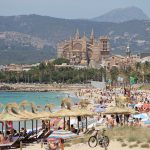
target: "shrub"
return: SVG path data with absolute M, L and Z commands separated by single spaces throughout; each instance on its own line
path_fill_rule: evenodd
M 123 144 L 120 146 L 125 147 L 128 145 L 126 143 L 121 143 Z
M 149 144 L 147 143 L 143 144 L 140 146 L 143 148 L 150 148 Z
M 137 137 L 135 136 L 129 136 L 128 140 L 127 138 L 128 142 L 133 142 L 137 141 Z

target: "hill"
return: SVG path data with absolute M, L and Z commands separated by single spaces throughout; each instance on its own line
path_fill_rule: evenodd
M 128 7 L 126 8 L 121 8 L 115 9 L 105 14 L 98 17 L 92 19 L 93 21 L 104 22 L 114 22 L 118 23 L 123 22 L 134 20 L 147 20 L 149 19 L 147 15 L 139 8 L 135 7 Z
M 56 56 L 56 44 L 61 41 L 70 38 L 70 36 L 73 36 L 77 28 L 79 29 L 81 37 L 85 32 L 88 38 L 93 27 L 95 33 L 95 37 L 97 38 L 102 35 L 109 35 L 110 39 L 112 51 L 114 53 L 124 54 L 125 48 L 130 41 L 130 45 L 132 52 L 149 52 L 150 48 L 150 21 L 137 20 L 120 23 L 101 22 L 97 22 L 86 20 L 75 20 L 54 18 L 46 16 L 32 15 L 23 15 L 21 16 L 7 16 L 9 17 L 0 16 L 0 64 L 13 63 L 31 63 L 38 62 L 42 60 L 51 58 Z

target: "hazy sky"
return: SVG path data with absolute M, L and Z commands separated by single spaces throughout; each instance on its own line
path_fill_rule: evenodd
M 150 0 L 0 0 L 0 16 L 7 15 L 14 15 L 31 14 L 35 14 L 44 15 L 61 18 L 88 18 L 96 17 L 115 8 L 125 7 L 132 6 L 136 6 L 140 8 L 150 17 Z

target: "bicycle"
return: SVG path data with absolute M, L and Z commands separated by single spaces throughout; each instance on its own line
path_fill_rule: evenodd
M 106 150 L 107 150 L 107 148 L 109 144 L 109 140 L 108 136 L 105 135 L 105 131 L 107 130 L 103 129 L 101 133 L 100 130 L 94 130 L 93 134 L 92 135 L 89 139 L 88 141 L 88 145 L 93 148 L 97 146 L 98 144 L 103 148 Z

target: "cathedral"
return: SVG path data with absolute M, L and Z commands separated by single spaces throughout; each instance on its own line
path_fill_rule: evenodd
M 98 39 L 95 39 L 93 29 L 90 36 L 90 38 L 85 37 L 85 33 L 81 38 L 79 32 L 78 30 L 77 30 L 74 37 L 69 40 L 62 42 L 57 44 L 57 57 L 60 58 L 65 58 L 69 60 L 70 60 L 70 64 L 75 65 L 81 65 L 93 67 L 100 64 L 106 59 L 110 56 L 110 51 L 109 40 L 107 36 L 103 36 Z

